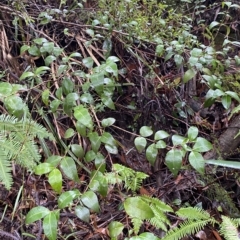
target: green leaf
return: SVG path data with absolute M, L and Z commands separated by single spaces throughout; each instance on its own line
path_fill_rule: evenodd
M 183 156 L 182 155 L 182 151 L 179 149 L 172 149 L 166 153 L 165 163 L 170 171 L 175 175 L 173 176 L 177 176 L 178 172 L 180 169 L 182 165 L 182 160 Z
M 69 78 L 65 77 L 63 80 L 61 85 L 63 93 L 66 95 L 68 95 L 68 94 L 73 92 L 74 88 L 74 84 L 72 80 Z
M 71 149 L 74 154 L 79 158 L 80 158 L 80 159 L 84 157 L 85 154 L 84 151 L 83 147 L 78 144 L 71 144 Z
M 107 181 L 105 175 L 99 171 L 98 170 L 96 171 L 92 171 L 91 176 L 91 180 L 89 184 L 89 187 L 92 191 L 97 192 L 101 194 L 101 196 L 106 197 L 108 193 L 109 186 Z
M 111 221 L 109 225 L 108 224 L 109 236 L 112 238 L 110 239 L 114 238 L 117 238 L 119 234 L 120 235 L 121 234 L 124 228 L 124 226 L 121 222 L 115 221 Z
M 91 29 L 86 29 L 86 33 L 92 37 L 94 37 L 94 31 Z
M 235 92 L 229 91 L 227 91 L 224 93 L 228 95 L 237 101 L 240 102 L 240 99 L 237 93 Z
M 223 96 L 221 101 L 223 106 L 225 109 L 229 109 L 229 108 L 231 104 L 231 96 L 227 95 L 225 95 Z
M 42 206 L 39 206 L 32 208 L 28 213 L 26 217 L 26 221 L 25 219 L 26 224 L 30 224 L 34 222 L 39 220 L 44 217 L 48 214 L 50 213 L 49 209 L 46 208 Z
M 46 174 L 52 171 L 52 170 L 56 167 L 51 164 L 52 163 L 44 162 L 46 163 L 41 163 L 35 167 L 34 172 L 35 174 L 39 175 Z
M 165 149 L 166 147 L 166 143 L 162 140 L 158 140 L 160 141 L 156 142 L 155 148 L 160 149 Z
M 97 170 L 103 173 L 104 173 L 106 168 L 106 162 L 105 158 L 102 154 L 98 152 L 96 155 L 95 160 L 95 166 Z
M 75 133 L 74 129 L 70 128 L 68 128 L 65 133 L 64 136 L 65 139 L 71 138 Z
M 92 58 L 90 57 L 86 57 L 88 58 L 84 58 L 82 61 L 84 66 L 85 66 L 89 69 L 91 69 L 93 67 L 93 63 L 94 63 Z
M 49 214 L 44 217 L 43 222 L 43 227 L 44 233 L 47 237 L 50 240 L 56 240 L 57 238 L 57 232 L 58 220 L 56 216 L 55 212 L 50 212 Z
M 118 148 L 117 147 L 113 145 L 106 144 L 104 145 L 106 150 L 111 154 L 118 154 Z
M 114 62 L 108 61 L 106 64 L 105 71 L 109 73 L 113 73 L 113 76 L 117 77 L 118 75 L 118 68 L 116 63 Z
M 55 60 L 56 60 L 56 57 L 52 55 L 48 56 L 48 57 L 44 59 L 45 65 L 48 66 Z
M 134 141 L 135 146 L 138 152 L 141 153 L 144 151 L 147 144 L 147 140 L 143 137 L 136 137 Z
M 61 101 L 57 99 L 53 100 L 50 104 L 50 108 L 53 113 L 57 111 L 59 106 L 61 103 Z
M 196 136 L 197 138 L 198 132 L 198 128 L 193 126 L 191 126 L 188 130 L 188 132 L 187 132 L 189 140 L 193 141 L 194 139 L 195 141 Z
M 7 82 L 1 82 L 0 85 L 0 97 L 5 97 L 9 96 L 12 92 L 12 84 L 11 84 Z
M 85 192 L 81 197 L 81 200 L 85 206 L 97 213 L 99 212 L 100 208 L 97 196 L 93 191 L 89 191 Z
M 221 160 L 216 160 L 212 159 L 210 160 L 205 160 L 206 165 L 207 164 L 210 164 L 218 166 L 226 167 L 236 169 L 240 169 L 240 162 L 235 161 Z
M 52 52 L 54 47 L 54 43 L 52 42 L 46 42 L 44 43 L 43 44 L 41 48 L 40 46 L 40 52 L 43 53 L 48 52 L 46 53 L 51 53 Z
M 206 152 L 212 149 L 212 144 L 208 141 L 205 139 L 201 137 L 198 137 L 196 140 L 196 141 L 193 147 L 193 150 L 197 152 Z
M 94 104 L 94 100 L 91 94 L 89 93 L 84 93 L 80 96 L 80 100 L 85 103 L 92 104 Z
M 196 72 L 192 69 L 190 69 L 186 71 L 183 77 L 183 82 L 186 83 L 193 78 L 196 74 Z
M 21 97 L 20 97 L 16 95 L 12 95 L 14 96 L 10 96 L 5 99 L 4 104 L 8 111 L 12 114 L 16 116 L 21 116 L 22 112 L 23 113 L 25 105 Z
M 97 134 L 99 133 L 95 132 L 92 132 L 88 134 L 89 139 L 91 143 L 91 147 L 94 152 L 97 152 L 99 150 L 101 143 L 101 139 L 102 137 Z
M 71 157 L 64 157 L 61 162 L 60 165 L 60 167 L 63 172 L 69 179 L 73 180 L 78 183 L 80 182 L 77 171 L 76 165 L 74 161 Z
M 49 89 L 45 89 L 42 94 L 42 100 L 45 105 L 48 106 L 49 102 L 50 89 L 49 91 Z
M 148 137 L 152 135 L 153 133 L 152 129 L 150 128 L 152 127 L 144 126 L 140 128 L 140 135 L 143 137 Z
M 86 126 L 81 123 L 82 122 L 77 121 L 76 124 L 76 128 L 77 132 L 82 136 L 80 137 L 86 137 L 87 135 L 87 130 Z
M 115 106 L 114 103 L 110 97 L 105 94 L 102 94 L 101 97 L 101 101 L 102 101 L 104 105 L 113 110 L 115 110 Z
M 117 146 L 116 141 L 110 133 L 106 132 L 104 132 L 101 137 L 101 142 L 107 144 L 111 146 L 116 146 L 116 144 Z
M 185 144 L 184 143 L 188 140 L 184 137 L 179 135 L 173 135 L 172 137 L 172 141 L 174 146 L 179 145 Z
M 216 26 L 220 25 L 220 23 L 216 21 L 215 21 L 211 22 L 211 24 L 209 26 L 209 28 L 210 30 Z
M 93 127 L 93 124 L 92 119 L 88 111 L 88 109 L 83 107 L 83 105 L 80 105 L 74 108 L 74 117 L 82 124 L 90 129 L 94 128 Z
M 105 118 L 107 119 L 103 119 L 101 122 L 101 124 L 104 128 L 107 127 L 108 127 L 114 124 L 116 120 L 117 119 L 111 118 Z
M 57 167 L 57 166 L 60 162 L 62 159 L 62 157 L 58 155 L 53 155 L 49 157 L 46 161 L 46 162 L 51 164 L 52 166 Z
M 151 146 L 150 144 L 146 150 L 146 157 L 149 162 L 153 167 L 158 154 L 158 149 L 157 149 L 155 144 L 151 144 Z
M 204 168 L 205 162 L 202 155 L 198 152 L 196 152 L 192 151 L 191 153 L 190 151 L 189 157 L 189 161 L 192 167 L 196 170 L 201 174 L 204 174 Z
M 90 213 L 89 209 L 83 206 L 76 206 L 75 211 L 76 216 L 83 221 L 89 223 L 90 217 Z
M 69 93 L 66 97 L 63 102 L 63 108 L 64 112 L 70 116 L 72 115 L 72 111 L 75 106 L 76 106 L 76 102 L 79 98 L 79 97 L 77 93 Z
M 94 160 L 96 156 L 96 154 L 93 150 L 89 150 L 86 154 L 85 156 L 85 160 L 86 162 L 90 162 Z
M 152 210 L 149 205 L 139 198 L 137 197 L 128 197 L 124 202 L 124 207 L 127 214 L 132 218 L 137 218 L 141 220 L 150 219 L 154 217 L 154 214 Z
M 49 184 L 50 184 L 54 191 L 55 191 L 60 194 L 62 189 L 62 176 L 61 172 L 57 169 L 53 169 L 50 173 L 48 177 Z
M 61 210 L 62 209 L 66 207 L 76 198 L 80 196 L 80 194 L 79 190 L 71 190 L 73 191 L 68 191 L 61 194 L 58 199 L 58 206 Z
M 154 140 L 158 140 L 166 138 L 170 136 L 167 132 L 163 130 L 160 130 L 156 132 L 154 136 Z
M 46 73 L 47 70 L 50 70 L 50 68 L 46 66 L 40 66 L 42 67 L 38 67 L 34 72 L 35 75 L 40 75 Z
M 160 240 L 160 238 L 156 237 L 153 233 L 145 232 L 143 233 L 142 233 L 138 236 L 131 237 L 129 240 Z

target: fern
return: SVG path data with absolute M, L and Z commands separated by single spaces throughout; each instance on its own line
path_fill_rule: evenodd
M 223 235 L 226 240 L 237 240 L 239 239 L 237 227 L 237 224 L 235 223 L 236 219 L 232 219 L 228 217 L 224 216 L 222 216 L 222 222 L 220 226 L 220 234 Z
M 138 234 L 138 233 L 143 222 L 141 219 L 137 218 L 132 218 L 131 220 L 133 225 L 134 233 L 137 234 Z
M 188 207 L 186 208 L 180 208 L 176 213 L 179 217 L 184 218 L 186 218 L 190 220 L 190 219 L 193 220 L 206 220 L 210 218 L 210 214 L 206 211 L 203 210 L 199 208 Z
M 113 164 L 113 172 L 109 173 L 106 173 L 105 176 L 108 183 L 113 184 L 122 184 L 120 183 L 124 182 L 124 187 L 129 190 L 129 189 L 135 192 L 135 191 L 139 189 L 141 185 L 143 180 L 148 177 L 148 175 L 144 173 L 140 172 L 137 172 L 132 169 L 119 164 Z
M 0 118 L 0 179 L 8 190 L 10 189 L 13 182 L 11 172 L 11 161 L 14 161 L 24 167 L 31 171 L 33 170 L 36 165 L 39 161 L 41 157 L 38 151 L 38 148 L 34 140 L 35 137 L 42 138 L 47 138 L 54 139 L 51 133 L 50 133 L 42 126 L 31 120 L 27 119 L 18 120 L 17 118 L 5 115 L 1 115 Z
M 186 236 L 189 235 L 191 235 L 199 231 L 205 227 L 211 220 L 202 220 L 198 221 L 188 220 L 180 224 L 180 228 L 175 228 L 169 231 L 168 231 L 167 235 L 162 239 L 165 240 L 177 240 L 181 239 Z

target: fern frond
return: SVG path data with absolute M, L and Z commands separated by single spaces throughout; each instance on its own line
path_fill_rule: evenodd
M 140 196 L 142 197 L 140 198 L 149 204 L 153 204 L 160 210 L 164 212 L 173 212 L 173 209 L 168 205 L 162 201 L 156 198 L 151 197 L 146 195 L 142 195 L 144 196 Z
M 162 221 L 161 220 L 158 215 L 158 217 L 154 216 L 156 217 L 151 218 L 149 221 L 149 223 L 156 227 L 156 228 L 161 229 L 166 232 L 167 232 L 167 228 L 165 223 Z
M 134 233 L 137 235 L 139 232 L 141 226 L 143 222 L 143 221 L 138 218 L 132 218 L 131 220 L 133 225 Z
M 0 147 L 0 180 L 5 186 L 7 190 L 10 190 L 11 186 L 13 182 L 11 172 L 11 163 L 8 159 L 8 157 L 5 151 Z
M 183 238 L 184 237 L 188 235 L 192 235 L 197 232 L 204 228 L 211 220 L 204 220 L 196 221 L 188 220 L 179 225 L 181 226 L 177 228 L 175 228 L 167 232 L 167 235 L 162 239 L 165 240 L 178 240 Z
M 179 217 L 184 218 L 195 220 L 204 220 L 204 219 L 206 220 L 210 218 L 210 214 L 208 212 L 203 210 L 199 208 L 193 207 L 188 207 L 186 208 L 180 208 L 176 213 Z
M 155 223 L 157 223 L 158 219 L 160 223 L 161 222 L 167 223 L 166 224 L 170 225 L 170 222 L 167 217 L 162 210 L 159 209 L 156 205 L 152 204 L 150 204 L 150 208 L 151 208 L 154 214 L 157 221 Z M 154 226 L 158 227 L 160 226 L 158 226 L 154 224 L 153 224 Z M 161 223 L 159 224 L 162 225 Z
M 108 172 L 110 173 L 106 173 L 105 176 L 106 180 L 108 184 L 113 184 L 113 185 L 117 184 L 121 184 L 122 182 L 122 180 L 120 176 L 114 172 Z
M 221 235 L 223 235 L 226 240 L 238 240 L 239 238 L 237 227 L 233 220 L 233 219 L 230 218 L 225 216 L 222 216 L 222 220 L 223 220 L 220 226 L 220 231 L 219 231 Z
M 239 227 L 240 225 L 240 218 L 234 218 L 236 219 L 232 219 L 232 220 L 237 227 Z

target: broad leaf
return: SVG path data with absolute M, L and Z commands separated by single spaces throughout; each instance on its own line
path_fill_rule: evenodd
M 49 184 L 50 184 L 54 191 L 58 192 L 56 193 L 61 193 L 62 187 L 62 176 L 61 172 L 57 169 L 53 169 L 50 173 L 48 177 Z
M 186 71 L 183 77 L 183 82 L 186 83 L 193 78 L 196 74 L 196 72 L 192 69 L 190 69 Z
M 93 127 L 93 124 L 92 119 L 89 113 L 87 108 L 86 108 L 81 105 L 80 105 L 74 108 L 74 117 L 82 124 L 90 129 L 94 128 Z
M 189 161 L 192 167 L 196 170 L 201 174 L 204 174 L 204 170 L 205 162 L 202 155 L 198 152 L 196 152 L 192 151 L 189 155 Z
M 198 128 L 197 127 L 191 126 L 188 130 L 187 135 L 188 133 L 188 138 L 192 141 L 197 137 L 198 133 Z
M 68 191 L 61 194 L 58 199 L 58 206 L 61 210 L 62 209 L 66 207 L 71 203 L 72 203 L 73 200 L 79 196 L 80 196 L 80 192 L 77 190 L 71 190 L 73 191 Z
M 97 132 L 92 132 L 88 134 L 89 139 L 91 143 L 91 147 L 94 152 L 97 152 L 99 150 L 101 143 L 101 136 L 99 136 Z
M 26 224 L 30 224 L 41 219 L 46 216 L 46 215 L 50 213 L 50 210 L 42 206 L 39 206 L 32 208 L 28 213 L 26 217 L 26 221 L 25 219 Z
M 143 137 L 136 137 L 134 141 L 135 146 L 138 152 L 141 153 L 144 151 L 147 144 L 147 142 L 145 138 Z
M 174 175 L 175 176 L 177 176 L 178 172 L 180 169 L 182 165 L 182 160 L 183 156 L 182 155 L 182 151 L 179 149 L 171 149 L 171 150 L 167 152 L 165 160 L 165 162 L 168 168 Z
M 124 202 L 124 207 L 127 214 L 132 218 L 137 218 L 141 220 L 150 219 L 154 217 L 154 214 L 152 210 L 149 205 L 144 202 L 144 201 L 137 197 L 128 197 Z
M 89 209 L 83 206 L 76 206 L 75 211 L 76 216 L 83 221 L 89 223 L 90 217 L 90 213 Z
M 199 152 L 206 152 L 212 149 L 212 144 L 208 141 L 205 139 L 201 137 L 198 137 L 196 140 L 196 141 L 193 147 L 193 150 Z
M 70 147 L 71 145 L 71 149 L 74 154 L 79 158 L 83 158 L 85 153 L 84 154 L 84 150 L 82 146 L 78 144 L 71 144 Z
M 52 164 L 48 162 L 44 162 L 46 163 L 41 163 L 35 167 L 34 172 L 35 174 L 40 175 L 48 173 L 54 169 L 56 167 L 52 165 L 54 164 Z
M 97 213 L 99 212 L 100 208 L 97 196 L 93 191 L 87 191 L 89 192 L 85 192 L 81 197 L 81 200 L 85 206 Z
M 70 179 L 75 181 L 76 182 L 80 182 L 79 179 L 77 171 L 76 165 L 74 161 L 71 157 L 64 157 L 61 162 L 60 165 L 60 167 L 64 174 Z
M 152 129 L 150 128 L 152 127 L 144 126 L 140 128 L 140 135 L 143 137 L 148 137 L 152 135 L 153 133 Z
M 47 237 L 50 240 L 56 240 L 57 238 L 57 234 L 58 220 L 56 215 L 55 212 L 50 212 L 49 214 L 44 217 L 43 222 L 43 227 L 44 233 Z
M 121 222 L 115 221 L 111 221 L 109 225 L 108 224 L 109 235 L 111 238 L 112 239 L 117 238 L 117 236 L 121 234 L 124 228 L 124 226 Z
M 154 136 L 154 140 L 159 140 L 169 137 L 169 135 L 166 131 L 162 130 L 160 130 L 156 132 Z
M 112 118 L 105 118 L 107 119 L 103 119 L 101 123 L 104 128 L 112 125 L 115 123 L 116 119 Z
M 158 151 L 155 144 L 151 144 L 151 146 L 150 144 L 146 150 L 146 157 L 148 161 L 149 161 L 152 166 L 153 166 L 157 157 L 158 153 Z

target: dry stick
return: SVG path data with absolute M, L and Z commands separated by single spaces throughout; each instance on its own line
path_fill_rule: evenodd
M 5 236 L 6 236 L 15 240 L 22 240 L 22 238 L 16 237 L 14 235 L 3 230 L 0 230 L 0 235 Z

